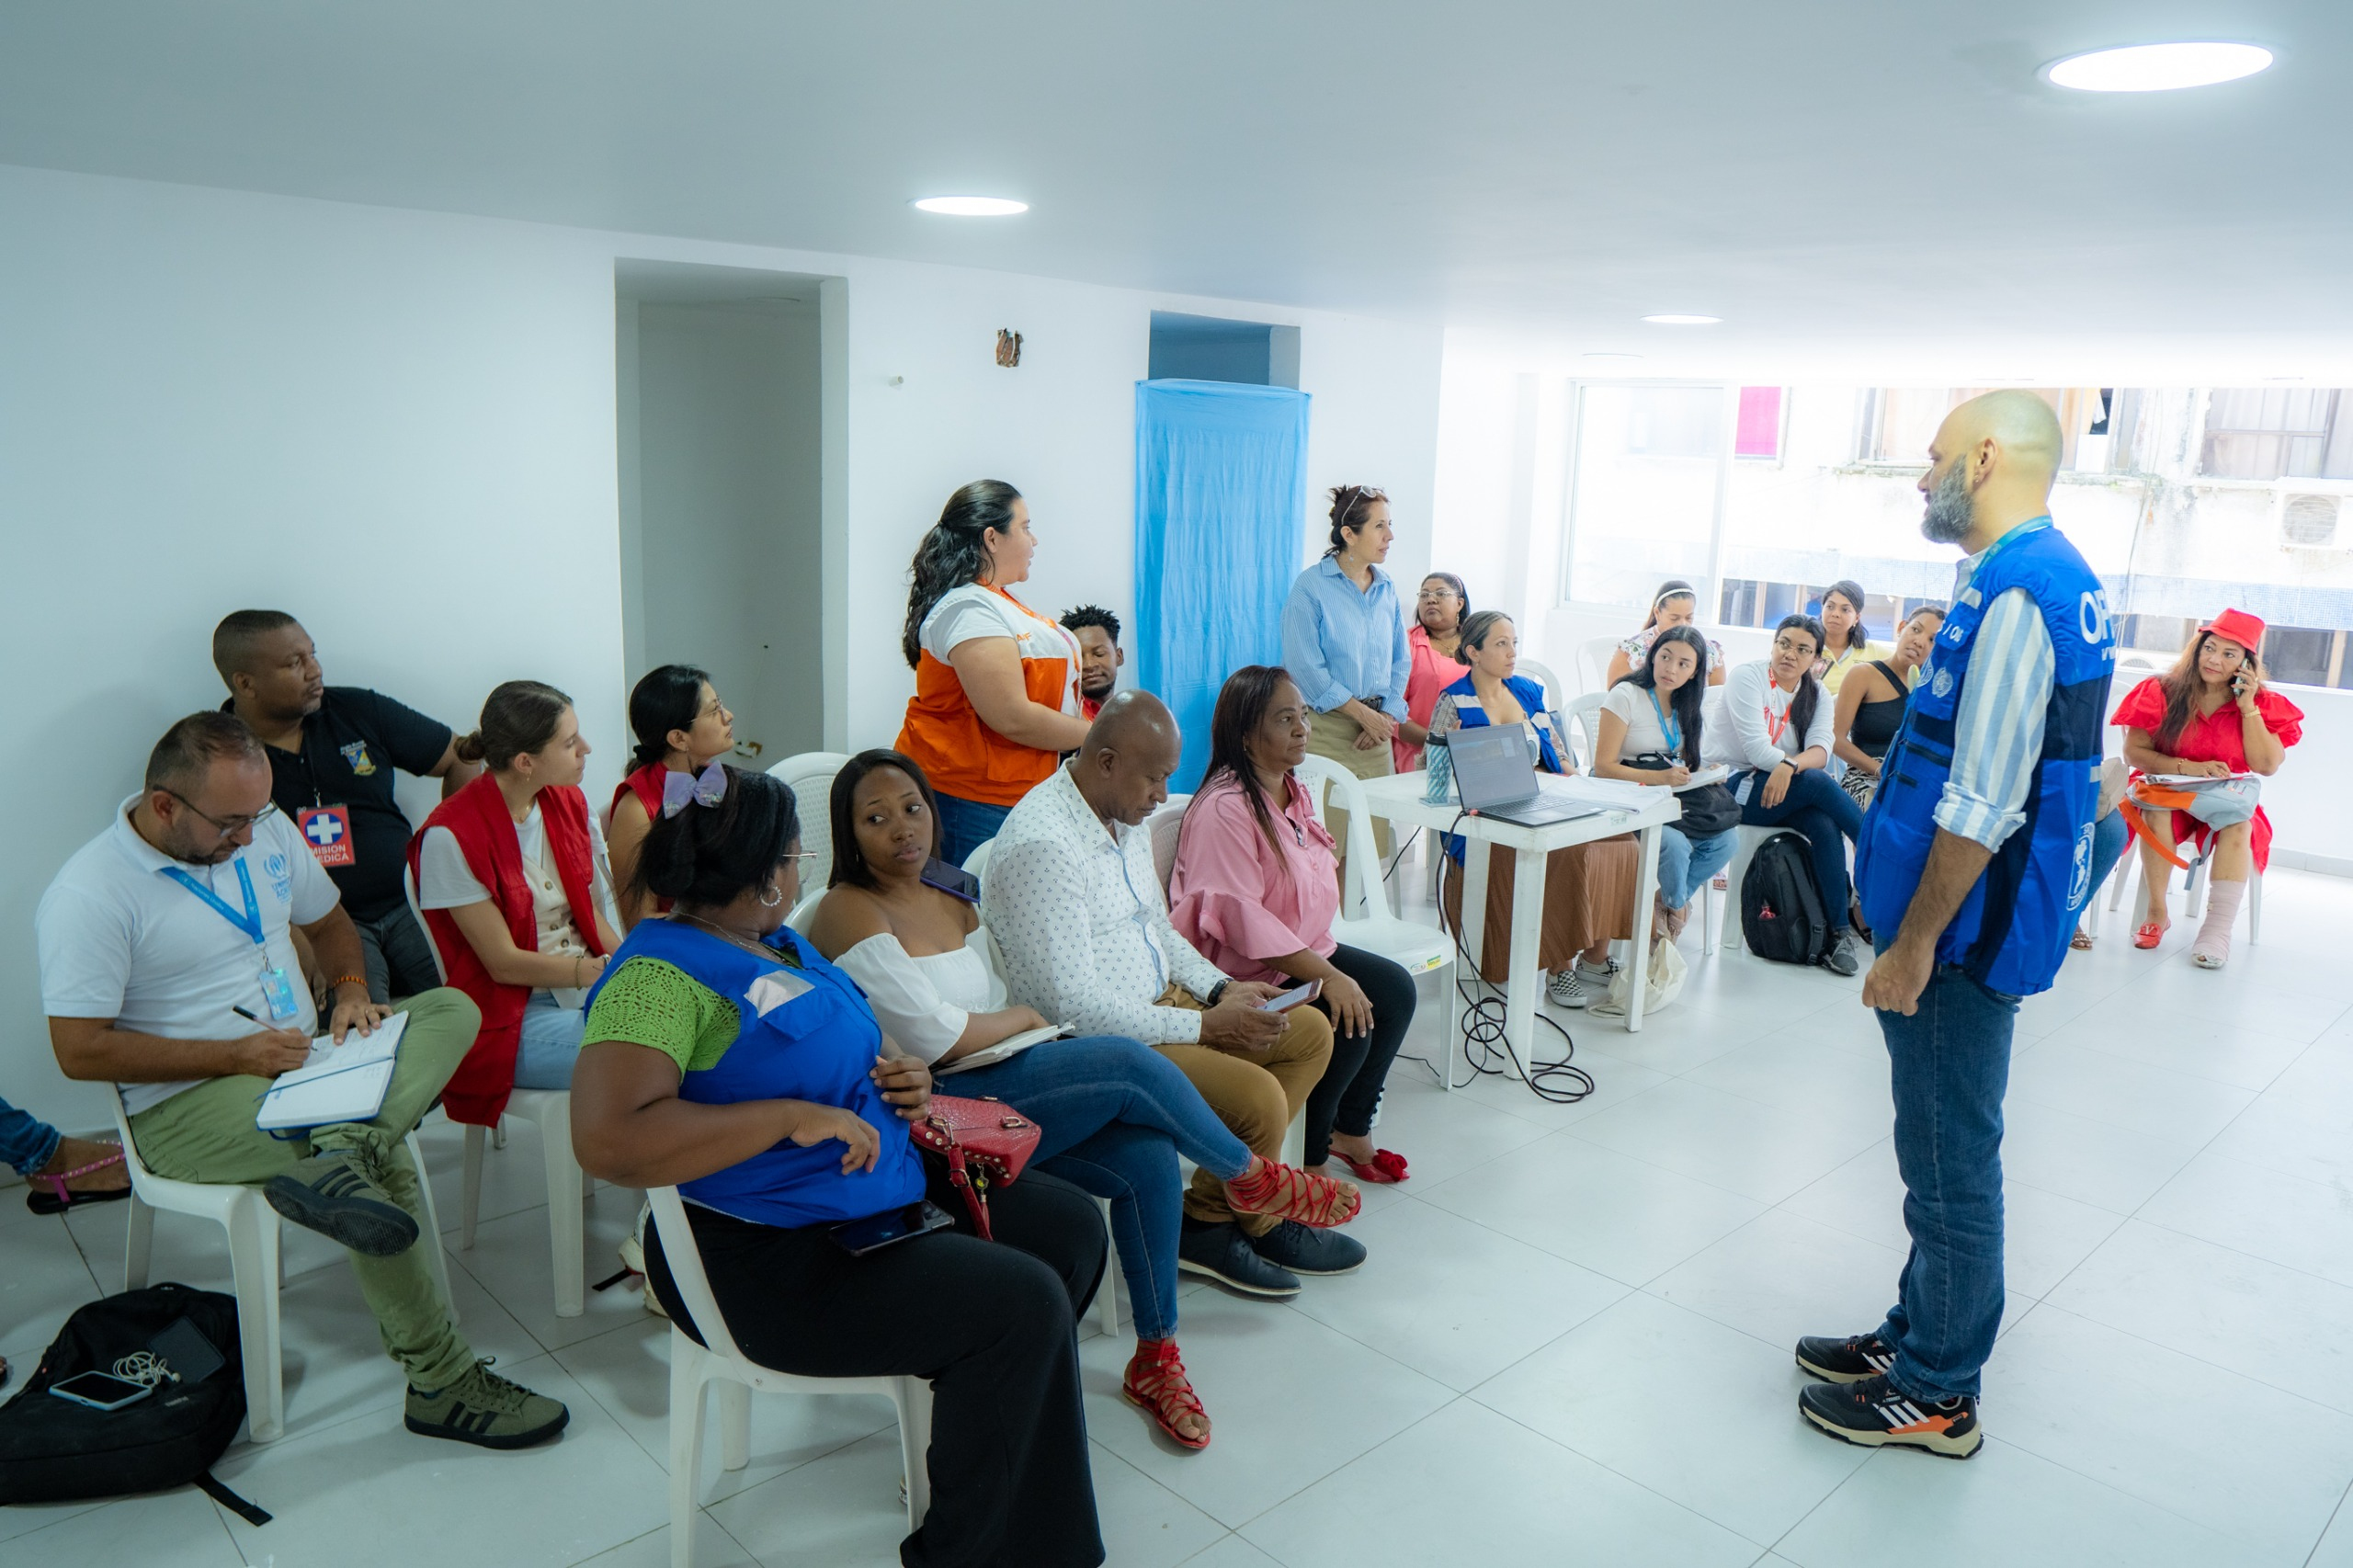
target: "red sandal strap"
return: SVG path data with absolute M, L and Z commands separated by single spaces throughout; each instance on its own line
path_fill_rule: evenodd
M 1292 1220 L 1312 1228 L 1328 1228 L 1354 1219 L 1361 1205 L 1361 1194 L 1348 1184 L 1271 1161 L 1262 1160 L 1258 1168 L 1230 1184 L 1230 1194 L 1235 1207 L 1243 1211 Z
M 1139 1346 L 1123 1376 L 1123 1386 L 1130 1398 L 1144 1407 L 1172 1439 L 1195 1449 L 1206 1445 L 1208 1435 L 1189 1438 L 1177 1431 L 1175 1423 L 1178 1416 L 1188 1415 L 1207 1419 L 1207 1413 L 1190 1383 L 1175 1342 L 1165 1341 Z

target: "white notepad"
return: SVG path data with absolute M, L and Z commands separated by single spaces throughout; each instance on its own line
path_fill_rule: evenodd
M 1066 1026 L 1051 1025 L 1017 1034 L 988 1047 L 972 1052 L 952 1062 L 934 1066 L 934 1077 L 951 1075 L 974 1068 L 995 1064 L 1036 1045 L 1052 1040 L 1068 1037 L 1069 1031 Z
M 264 1131 L 370 1120 L 380 1112 L 395 1068 L 396 1050 L 407 1021 L 407 1014 L 394 1014 L 365 1037 L 353 1028 L 338 1047 L 327 1034 L 315 1039 L 307 1065 L 279 1076 L 261 1101 L 256 1125 Z
M 1694 771 L 1685 784 L 1672 787 L 1676 792 L 1680 793 L 1721 782 L 1728 777 L 1730 770 L 1726 765 L 1717 764 Z

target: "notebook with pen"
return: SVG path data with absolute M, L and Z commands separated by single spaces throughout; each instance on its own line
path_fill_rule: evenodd
M 327 1034 L 316 1038 L 307 1064 L 279 1076 L 261 1099 L 256 1125 L 262 1131 L 282 1131 L 372 1119 L 381 1110 L 395 1067 L 397 1047 L 407 1022 L 407 1014 L 394 1014 L 365 1037 L 353 1028 L 339 1046 Z

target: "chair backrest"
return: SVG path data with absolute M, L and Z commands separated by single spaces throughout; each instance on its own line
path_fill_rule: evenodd
M 830 794 L 833 778 L 852 758 L 847 755 L 822 751 L 801 754 L 782 759 L 767 769 L 768 775 L 786 783 L 793 790 L 801 835 L 801 849 L 815 855 L 801 877 L 804 884 L 823 888 L 829 878 L 833 857 L 830 821 Z
M 1337 806 L 1347 813 L 1345 870 L 1346 880 L 1340 914 L 1344 918 L 1361 919 L 1369 914 L 1369 885 L 1365 877 L 1381 866 L 1360 781 L 1344 767 L 1326 758 L 1310 753 L 1293 771 L 1306 786 L 1319 822 L 1325 820 L 1325 790 L 1337 796 Z
M 1545 664 L 1524 656 L 1518 659 L 1516 672 L 1520 676 L 1537 681 L 1544 693 L 1544 706 L 1548 711 L 1560 710 L 1568 693 L 1558 677 Z
M 1588 638 L 1579 644 L 1577 653 L 1580 676 L 1584 690 L 1589 692 L 1606 690 L 1606 676 L 1609 662 L 1621 639 L 1613 637 Z
M 990 858 L 994 838 L 982 842 L 968 857 L 961 868 L 977 879 L 984 880 L 986 867 Z
M 127 1175 L 133 1180 L 134 1187 L 155 1180 L 137 1151 L 127 1115 L 119 1090 L 109 1084 L 107 1092 L 118 1133 Z
M 1607 695 L 1600 691 L 1588 691 L 1568 700 L 1563 714 L 1574 726 L 1570 738 L 1572 744 L 1582 743 L 1583 756 L 1579 766 L 1588 772 L 1592 770 L 1599 756 L 1598 715 Z
M 797 903 L 787 918 L 786 925 L 797 934 L 805 937 L 817 908 L 827 890 L 819 888 L 805 894 Z
M 419 903 L 415 873 L 407 865 L 404 858 L 402 875 L 404 893 L 409 909 L 420 930 L 424 934 L 437 971 L 437 977 L 446 984 L 448 980 L 446 965 Z
M 749 1361 L 737 1346 L 716 1303 L 680 1197 L 676 1187 L 654 1187 L 646 1190 L 646 1198 L 660 1238 L 665 1260 L 681 1301 L 707 1348 L 714 1354 L 736 1361 Z
M 1185 809 L 1192 796 L 1186 794 L 1173 794 L 1142 824 L 1148 833 L 1156 873 L 1165 894 L 1171 883 Z

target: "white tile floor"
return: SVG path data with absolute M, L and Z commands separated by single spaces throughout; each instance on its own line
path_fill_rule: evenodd
M 2267 885 L 2267 938 L 2216 976 L 2188 967 L 2185 930 L 2154 956 L 2131 951 L 2118 928 L 2022 1013 L 2009 1108 L 2009 1313 L 1986 1381 L 1987 1449 L 1967 1464 L 1840 1447 L 1800 1423 L 1792 1337 L 1870 1327 L 1887 1303 L 1904 1245 L 1878 1031 L 1849 982 L 1688 947 L 1690 990 L 1641 1034 L 1566 1015 L 1598 1093 L 1564 1108 L 1495 1079 L 1445 1096 L 1420 1067 L 1400 1064 L 1378 1137 L 1414 1161 L 1410 1185 L 1373 1190 L 1355 1231 L 1372 1249 L 1369 1267 L 1276 1307 L 1191 1290 L 1181 1340 L 1218 1433 L 1199 1455 L 1162 1443 L 1116 1394 L 1125 1343 L 1083 1344 L 1097 1493 L 1113 1563 L 1251 1568 L 1554 1562 L 1857 1568 L 1925 1551 L 1961 1562 L 2353 1566 L 2353 882 L 2278 870 Z M 574 1426 L 553 1449 L 504 1457 L 415 1439 L 398 1426 L 399 1385 L 341 1260 L 318 1239 L 289 1232 L 287 1437 L 227 1457 L 222 1476 L 278 1516 L 256 1531 L 191 1492 L 89 1506 L 0 1510 L 0 1564 L 531 1564 L 653 1568 L 666 1563 L 665 1327 L 616 1291 L 572 1321 L 552 1316 L 538 1155 L 526 1128 L 492 1161 L 480 1242 L 451 1270 L 468 1335 L 516 1377 L 571 1403 Z M 897 1449 L 880 1402 L 756 1400 L 751 1467 L 724 1475 L 708 1446 L 699 1563 L 879 1564 L 895 1562 Z M 0 1204 L 0 1352 L 28 1366 L 72 1308 L 120 1280 L 121 1207 L 58 1222 L 28 1217 L 12 1190 Z M 165 1216 L 157 1226 L 156 1276 L 226 1289 L 217 1233 Z M 603 1272 L 635 1196 L 608 1189 L 592 1202 L 591 1264 Z M 456 1223 L 457 1136 L 437 1127 L 426 1138 L 445 1218 Z M 1442 1016 L 1428 997 L 1410 1051 L 1435 1053 Z

